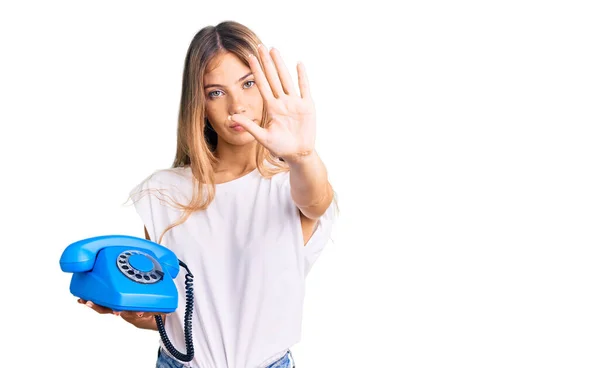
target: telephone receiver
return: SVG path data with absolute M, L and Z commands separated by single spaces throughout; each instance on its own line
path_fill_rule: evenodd
M 60 264 L 62 272 L 73 273 L 70 285 L 71 294 L 84 300 L 89 300 L 96 304 L 117 311 L 128 311 L 162 313 L 172 313 L 178 308 L 178 293 L 174 280 L 179 273 L 180 265 L 187 270 L 186 281 L 186 302 L 184 330 L 187 354 L 183 354 L 175 349 L 167 337 L 162 318 L 158 315 L 154 316 L 162 341 L 172 355 L 181 361 L 190 362 L 194 355 L 191 332 L 191 319 L 193 308 L 193 276 L 185 264 L 168 248 L 146 239 L 125 235 L 104 235 L 80 240 L 68 245 L 61 255 Z

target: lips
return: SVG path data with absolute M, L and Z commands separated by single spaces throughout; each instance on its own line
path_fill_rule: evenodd
M 236 123 L 231 123 L 233 124 L 229 125 L 230 128 L 234 128 L 240 126 L 240 124 Z M 253 119 L 253 122 L 257 123 L 257 119 Z

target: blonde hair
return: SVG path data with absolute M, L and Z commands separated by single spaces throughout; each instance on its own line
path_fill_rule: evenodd
M 203 80 L 209 64 L 215 57 L 224 53 L 232 53 L 249 67 L 248 54 L 258 55 L 258 45 L 263 43 L 256 34 L 244 25 L 234 21 L 224 21 L 215 26 L 206 26 L 195 35 L 188 48 L 184 65 L 177 131 L 177 146 L 172 168 L 190 167 L 193 180 L 193 194 L 188 204 L 182 204 L 170 198 L 169 202 L 183 213 L 181 218 L 164 229 L 157 242 L 161 243 L 164 236 L 169 230 L 185 222 L 193 212 L 205 210 L 215 198 L 215 168 L 218 160 L 214 153 L 217 143 L 217 136 L 206 116 L 205 107 L 206 98 L 204 94 Z M 256 166 L 262 177 L 269 178 L 278 173 L 289 171 L 289 166 L 282 160 L 272 155 L 262 145 L 256 143 Z M 264 127 L 268 117 L 264 107 L 260 126 Z M 204 196 L 203 188 L 207 188 Z M 271 166 L 265 165 L 266 160 Z

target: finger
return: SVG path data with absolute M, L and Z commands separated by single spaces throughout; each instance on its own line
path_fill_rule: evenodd
M 277 69 L 278 73 L 284 92 L 285 93 L 292 96 L 297 96 L 297 94 L 292 81 L 292 78 L 278 50 L 272 47 L 271 53 L 272 59 Z
M 261 59 L 264 70 L 264 73 L 274 96 L 276 99 L 284 94 L 280 79 L 279 78 L 277 69 L 266 47 L 264 45 L 259 47 L 259 55 Z
M 298 76 L 299 86 L 302 99 L 303 98 L 311 99 L 312 97 L 310 91 L 310 87 L 307 74 L 306 69 L 303 63 L 299 62 L 297 65 Z
M 275 97 L 263 72 L 259 61 L 255 55 L 249 54 L 249 61 L 250 67 L 254 76 L 255 81 L 262 96 L 264 100 L 269 101 L 274 99 Z
M 235 114 L 228 117 L 231 121 L 240 125 L 253 136 L 259 143 L 263 145 L 266 141 L 267 137 L 267 130 L 261 127 L 252 120 L 243 115 L 239 114 Z

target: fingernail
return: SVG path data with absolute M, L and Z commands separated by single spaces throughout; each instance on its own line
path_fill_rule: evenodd
M 91 308 L 93 305 L 94 304 L 90 301 L 89 301 L 85 303 L 87 306 Z
M 228 116 L 228 120 L 232 121 L 230 120 L 232 120 L 232 116 L 230 115 Z

